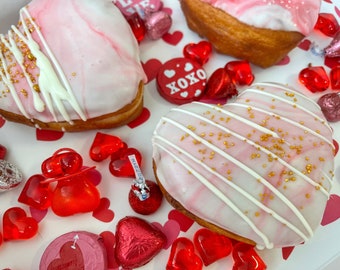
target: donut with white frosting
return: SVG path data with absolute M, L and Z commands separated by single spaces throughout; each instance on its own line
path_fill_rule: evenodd
M 116 6 L 109 0 L 92 1 L 88 0 L 34 0 L 20 10 L 19 23 L 0 36 L 0 113 L 6 119 L 45 129 L 52 129 L 68 131 L 79 131 L 89 129 L 115 127 L 126 123 L 137 117 L 142 110 L 143 90 L 143 82 L 146 78 L 140 62 L 138 45 L 128 24 Z
M 170 203 L 201 224 L 219 232 L 267 248 L 297 245 L 310 239 L 321 221 L 326 203 L 330 195 L 334 166 L 334 148 L 331 129 L 317 104 L 312 100 L 284 85 L 268 83 L 261 83 L 252 86 L 242 92 L 235 101 L 219 106 L 196 102 L 174 108 L 159 121 L 153 136 L 153 151 L 154 169 L 157 180 Z
M 303 38 L 311 33 L 317 20 L 321 4 L 321 0 L 309 0 L 305 1 L 295 0 L 245 0 L 241 1 L 227 0 L 180 0 L 182 9 L 187 21 L 189 27 L 194 31 L 210 40 L 217 50 L 222 53 L 247 60 L 262 67 L 268 67 L 274 65 L 285 57 Z

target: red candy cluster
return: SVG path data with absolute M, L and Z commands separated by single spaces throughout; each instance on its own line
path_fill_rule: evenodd
M 118 137 L 113 135 L 97 132 L 89 151 L 89 154 L 92 160 L 97 161 L 102 161 L 109 157 L 110 157 L 109 170 L 114 177 L 121 177 L 132 178 L 136 175 L 134 169 L 130 161 L 129 156 L 134 156 L 139 166 L 141 166 L 142 160 L 142 155 L 137 149 L 128 147 L 129 146 Z M 135 212 L 145 215 L 153 213 L 158 209 L 162 201 L 162 194 L 157 184 L 152 181 L 146 179 L 145 183 L 150 195 L 146 200 L 142 200 L 136 195 L 140 190 L 140 186 L 136 183 L 132 184 L 128 197 L 130 205 Z
M 254 249 L 254 246 L 240 242 L 233 243 L 228 237 L 218 234 L 207 229 L 204 228 L 197 231 L 194 236 L 193 242 L 189 239 L 185 237 L 177 238 L 172 245 L 170 254 L 166 268 L 168 270 L 176 270 L 183 269 L 200 270 L 203 268 L 203 264 L 207 266 L 215 262 L 232 254 L 233 259 L 234 261 L 233 270 L 249 269 L 250 270 L 263 270 L 267 268 L 266 265 Z M 195 253 L 197 249 L 198 254 Z

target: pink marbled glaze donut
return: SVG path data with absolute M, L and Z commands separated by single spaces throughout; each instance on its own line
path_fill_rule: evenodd
M 299 93 L 283 85 L 268 83 L 262 83 L 250 87 L 240 94 L 235 101 L 222 106 L 216 106 L 197 102 L 174 108 L 160 120 L 154 132 L 153 141 L 153 157 L 157 179 L 171 202 L 203 225 L 225 232 L 230 232 L 255 243 L 259 246 L 269 248 L 297 245 L 310 239 L 320 223 L 331 190 L 334 166 L 334 148 L 332 140 L 332 131 L 317 104 Z

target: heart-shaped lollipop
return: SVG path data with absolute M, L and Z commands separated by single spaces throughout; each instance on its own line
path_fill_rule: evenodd
M 115 250 L 116 258 L 122 267 L 130 269 L 142 266 L 148 262 L 161 251 L 166 242 L 166 237 L 161 231 L 154 226 L 144 220 L 137 217 L 128 216 L 120 220 L 117 225 L 115 234 L 116 238 L 116 245 Z
M 38 228 L 38 224 L 36 220 L 32 217 L 28 217 L 23 209 L 19 207 L 14 207 L 5 211 L 3 215 L 3 238 L 5 241 L 14 240 L 27 239 L 31 238 L 37 234 Z

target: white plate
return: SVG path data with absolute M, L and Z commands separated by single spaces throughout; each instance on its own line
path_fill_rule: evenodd
M 98 234 L 107 230 L 114 232 L 116 224 L 121 218 L 127 215 L 137 215 L 129 208 L 127 196 L 131 182 L 126 179 L 119 179 L 112 176 L 108 169 L 108 160 L 98 163 L 93 162 L 88 155 L 89 148 L 97 131 L 68 134 L 64 134 L 60 139 L 52 141 L 44 141 L 37 139 L 35 129 L 21 125 L 6 122 L 0 130 L 0 143 L 8 148 L 7 160 L 17 165 L 22 171 L 26 180 L 32 175 L 40 172 L 40 166 L 43 160 L 52 155 L 57 149 L 67 147 L 73 148 L 83 156 L 85 165 L 96 165 L 103 177 L 102 181 L 99 187 L 102 197 L 110 198 L 111 204 L 110 209 L 114 210 L 115 216 L 112 222 L 107 223 L 96 220 L 91 214 L 83 214 L 65 218 L 58 217 L 50 211 L 47 215 L 39 224 L 39 232 L 33 239 L 22 241 L 11 241 L 3 243 L 0 247 L 0 269 L 7 268 L 18 270 L 38 269 L 40 258 L 47 245 L 54 239 L 64 233 L 74 230 L 86 230 Z M 258 251 L 268 266 L 268 270 L 299 269 L 308 269 L 312 270 L 323 269 L 332 270 L 339 265 L 340 255 L 340 221 L 338 220 L 328 225 L 319 228 L 310 242 L 295 248 L 287 260 L 283 260 L 281 249 Z M 151 112 L 151 116 L 147 122 L 133 129 L 126 126 L 118 129 L 102 130 L 102 132 L 118 136 L 130 146 L 140 150 L 144 159 L 142 169 L 146 179 L 154 179 L 151 158 L 151 138 L 153 130 L 160 117 L 174 106 L 160 97 L 156 89 L 155 79 L 146 85 L 145 94 L 145 107 Z M 183 36 L 178 44 L 172 45 L 162 40 L 152 41 L 143 41 L 141 45 L 141 58 L 144 63 L 151 59 L 158 59 L 163 63 L 172 58 L 182 56 L 182 49 L 187 43 L 200 41 L 200 37 L 188 30 L 183 16 L 180 10 L 178 1 L 163 0 L 164 6 L 172 9 L 173 24 L 169 33 L 181 32 Z M 270 81 L 285 83 L 298 88 L 308 95 L 311 95 L 298 83 L 298 72 L 310 63 L 314 65 L 323 65 L 323 58 L 310 52 L 297 48 L 289 54 L 290 63 L 286 65 L 275 66 L 268 69 L 253 67 L 255 82 Z M 0 214 L 10 207 L 19 206 L 28 211 L 28 206 L 19 203 L 17 199 L 23 185 L 11 191 L 0 194 Z M 210 60 L 204 67 L 209 76 L 217 67 L 222 67 L 233 58 L 218 54 L 214 51 Z M 149 263 L 139 269 L 165 269 L 170 249 L 164 250 Z M 143 218 L 151 222 L 165 223 L 172 208 L 164 201 L 161 209 L 154 214 Z M 231 269 L 233 260 L 229 257 L 215 263 L 203 269 Z M 16 1 L 8 0 L 5 4 L 9 9 L 1 9 L 0 17 L 11 12 L 27 1 L 21 0 Z M 329 44 L 331 40 L 319 33 L 315 33 L 308 38 L 323 48 Z M 10 23 L 16 22 L 17 16 L 13 13 L 2 21 L 0 30 L 4 32 Z M 336 159 L 334 194 L 339 194 L 339 155 Z M 191 239 L 200 226 L 194 225 L 189 231 L 180 235 Z M 324 1 L 322 10 L 326 12 L 335 12 L 335 5 Z M 335 132 L 335 139 L 340 141 L 340 124 L 332 124 Z M 316 100 L 321 94 L 311 96 Z

